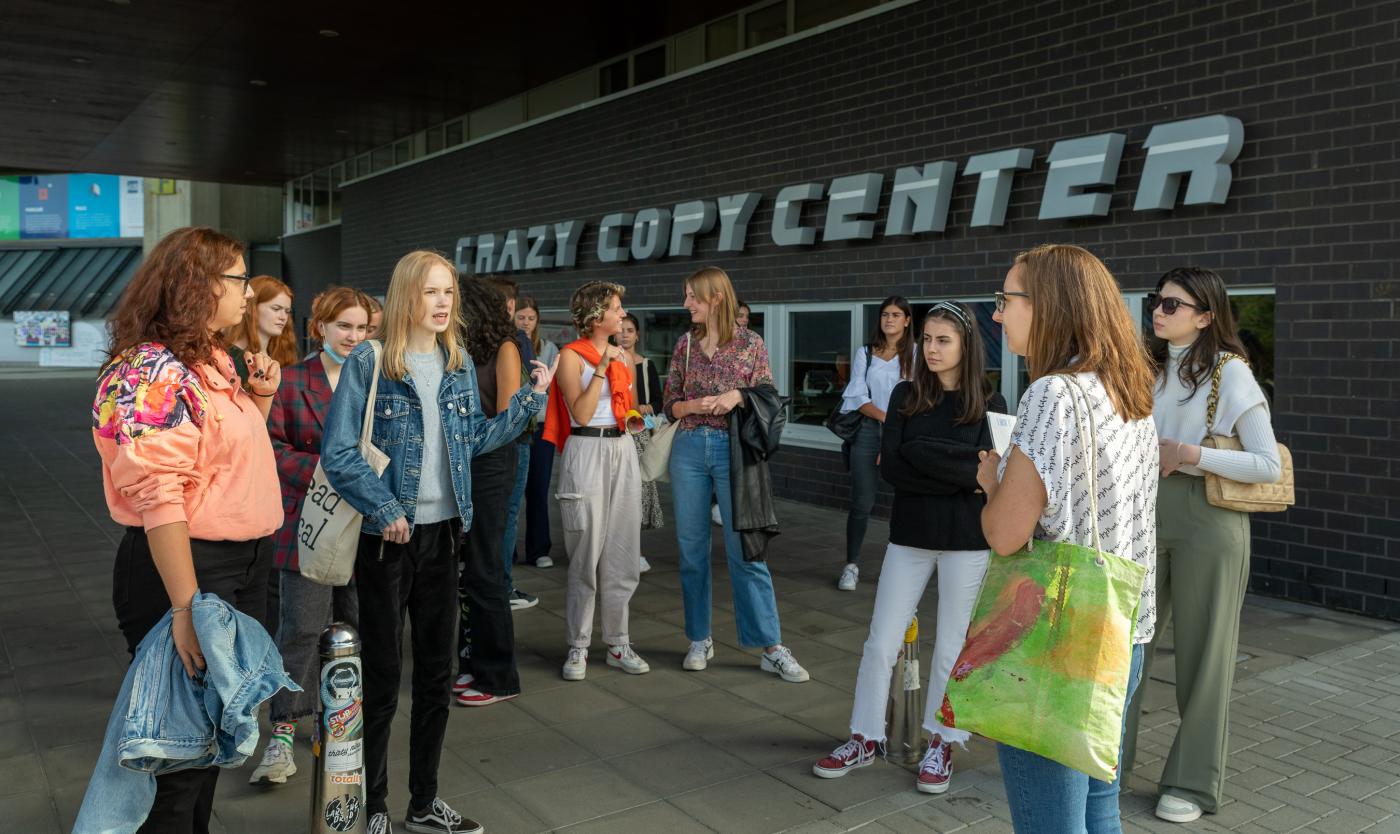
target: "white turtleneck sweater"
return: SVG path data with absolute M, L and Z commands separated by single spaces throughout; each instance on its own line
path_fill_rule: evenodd
M 1182 465 L 1178 471 L 1199 477 L 1209 472 L 1231 480 L 1247 483 L 1273 483 L 1281 476 L 1281 465 L 1265 396 L 1245 362 L 1229 361 L 1222 371 L 1219 402 L 1211 435 L 1238 436 L 1244 451 L 1233 451 L 1202 448 L 1199 466 Z M 1209 377 L 1188 400 L 1190 389 L 1181 383 L 1178 373 L 1180 361 L 1189 346 L 1179 347 L 1168 345 L 1168 361 L 1154 390 L 1154 418 L 1160 438 L 1195 445 L 1207 436 L 1205 421 L 1211 386 Z

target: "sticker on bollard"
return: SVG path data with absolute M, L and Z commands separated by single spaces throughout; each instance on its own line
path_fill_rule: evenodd
M 316 767 L 310 821 L 312 834 L 363 834 L 367 820 L 365 815 L 363 727 L 363 677 L 359 654 L 361 643 L 354 629 L 345 623 L 333 623 L 325 629 L 320 638 L 321 669 L 319 691 L 319 712 L 313 749 Z

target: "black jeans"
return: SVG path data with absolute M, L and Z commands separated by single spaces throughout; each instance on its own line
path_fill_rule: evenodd
M 270 538 L 240 542 L 191 541 L 193 562 L 200 592 L 214 595 L 265 625 L 267 576 L 271 569 L 273 548 Z M 118 623 L 133 656 L 140 642 L 172 606 L 154 563 L 145 530 L 129 527 L 119 546 L 113 572 L 113 601 Z M 219 768 L 190 769 L 156 777 L 157 792 L 150 813 L 138 834 L 207 834 Z
M 437 773 L 449 712 L 456 627 L 457 545 L 460 523 L 454 520 L 416 526 L 407 545 L 387 544 L 379 534 L 361 534 L 356 560 L 356 585 L 358 593 L 364 688 L 363 697 L 367 808 L 369 814 L 387 812 L 388 756 L 391 722 L 397 709 L 402 666 L 401 648 L 406 613 L 411 617 L 413 666 L 409 756 L 409 786 L 412 806 L 421 809 L 437 796 Z
M 533 439 L 525 493 L 526 537 L 523 561 L 528 564 L 534 564 L 540 557 L 549 555 L 552 547 L 550 524 L 550 498 L 549 493 L 556 447 L 550 442 L 542 439 L 542 429 Z
M 471 469 L 472 525 L 464 534 L 458 590 L 461 613 L 458 643 L 459 673 L 474 675 L 473 687 L 488 694 L 502 696 L 519 694 L 520 686 L 515 660 L 513 624 L 502 554 L 505 519 L 516 472 L 517 444 L 508 443 L 495 451 L 472 458 Z
M 848 457 L 851 480 L 851 507 L 847 521 L 846 546 L 846 562 L 853 565 L 858 562 L 862 545 L 876 499 L 880 481 L 877 459 L 880 453 L 882 424 L 873 418 L 863 416 L 858 431 L 849 444 Z

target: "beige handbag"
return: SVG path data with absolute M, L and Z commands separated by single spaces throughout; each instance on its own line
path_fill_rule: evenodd
M 679 428 L 680 420 L 678 419 L 666 423 L 654 431 L 647 449 L 639 456 L 639 470 L 643 481 L 669 481 L 669 460 L 675 433 Z M 686 334 L 686 357 L 683 376 L 683 387 L 687 382 L 691 335 Z
M 1293 462 L 1288 448 L 1279 442 L 1277 449 L 1281 464 L 1280 479 L 1274 483 L 1245 483 L 1228 479 L 1209 472 L 1205 473 L 1206 500 L 1213 506 L 1243 512 L 1282 512 L 1295 503 Z M 1227 353 L 1221 357 L 1213 373 L 1211 392 L 1209 396 L 1206 419 L 1207 433 L 1213 426 L 1218 405 L 1222 372 L 1226 363 L 1234 358 L 1249 365 L 1243 357 Z M 1212 435 L 1207 437 L 1199 444 L 1204 448 L 1237 451 L 1244 450 L 1237 437 Z

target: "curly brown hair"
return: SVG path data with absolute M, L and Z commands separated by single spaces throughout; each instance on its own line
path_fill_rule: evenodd
M 594 326 L 604 315 L 611 303 L 613 296 L 623 299 L 626 291 L 621 284 L 603 281 L 592 281 L 585 284 L 575 291 L 570 302 L 570 311 L 573 322 L 581 336 L 588 337 L 592 332 Z
M 242 244 L 228 236 L 206 227 L 184 227 L 169 233 L 148 252 L 109 317 L 110 345 L 108 353 L 110 363 L 141 343 L 150 341 L 161 342 L 186 367 L 212 362 L 214 350 L 223 347 L 223 338 L 209 328 L 221 291 L 231 291 L 220 276 L 245 252 Z

